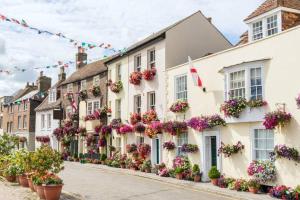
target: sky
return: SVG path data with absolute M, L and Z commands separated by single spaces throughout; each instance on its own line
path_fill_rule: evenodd
M 117 49 L 122 49 L 171 24 L 199 10 L 207 17 L 212 17 L 213 24 L 234 44 L 238 41 L 239 37 L 247 28 L 243 21 L 246 17 L 260 5 L 265 0 L 150 0 L 39 0 L 0 0 L 0 14 L 20 20 L 23 19 L 31 26 L 57 33 L 60 32 L 69 37 L 77 40 L 99 44 L 106 43 L 110 44 Z M 57 61 L 75 61 L 75 56 L 77 49 L 69 42 L 65 40 L 54 36 L 40 35 L 33 31 L 11 23 L 0 20 L 0 69 L 8 69 L 13 70 L 17 67 L 26 69 L 25 73 L 16 71 L 9 75 L 0 72 L 0 96 L 9 95 L 13 94 L 17 90 L 23 88 L 27 82 L 35 82 L 40 70 L 32 69 L 35 67 L 42 67 L 57 64 Z M 99 48 L 95 48 L 87 52 L 89 59 L 99 59 L 110 53 Z M 50 69 L 43 69 L 45 75 L 51 76 L 53 85 L 57 80 L 57 74 L 59 69 L 52 68 Z M 75 66 L 71 64 L 67 70 L 67 74 L 74 72 Z

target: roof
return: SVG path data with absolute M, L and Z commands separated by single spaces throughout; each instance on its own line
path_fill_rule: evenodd
M 34 110 L 36 111 L 40 111 L 49 110 L 57 108 L 60 108 L 61 100 L 62 99 L 59 99 L 55 102 L 49 103 L 49 99 L 47 96 L 42 103 Z
M 247 61 L 244 61 L 239 63 L 228 66 L 223 67 L 220 71 L 219 69 L 219 73 L 223 73 L 224 71 L 225 70 L 229 68 L 230 68 L 240 65 L 244 64 L 257 62 L 262 61 L 266 61 L 272 59 L 270 58 L 263 58 L 259 59 Z
M 135 43 L 127 48 L 125 53 L 121 53 L 117 54 L 106 61 L 106 63 L 107 63 L 118 58 L 124 56 L 122 55 L 126 55 L 140 47 L 147 44 L 160 38 L 165 38 L 165 33 L 169 30 L 173 28 L 184 21 L 193 16 L 197 14 L 199 14 L 203 15 L 201 11 L 200 10 L 196 12 L 173 24 L 155 33 L 136 43 Z
M 106 60 L 100 60 L 86 65 L 82 67 L 69 76 L 66 80 L 61 83 L 60 85 L 63 85 L 75 82 L 86 79 L 86 78 L 94 76 L 103 72 L 107 71 L 107 67 L 104 65 L 104 61 Z
M 253 12 L 243 21 L 245 21 L 249 20 L 262 14 L 272 10 L 279 7 L 283 7 L 300 10 L 300 0 L 267 0 L 262 4 Z
M 13 97 L 10 102 L 6 102 L 9 104 L 14 102 L 22 97 L 27 94 L 31 92 L 32 91 L 37 89 L 37 86 L 27 86 L 23 89 L 21 89 L 16 92 L 12 95 Z
M 31 91 L 17 99 L 14 101 L 22 101 L 30 98 L 34 96 L 38 93 L 38 90 L 34 90 L 32 91 Z

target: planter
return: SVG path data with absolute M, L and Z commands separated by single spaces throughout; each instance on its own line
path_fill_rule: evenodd
M 60 198 L 61 193 L 63 185 L 45 185 L 44 187 L 44 191 L 46 199 L 47 200 L 59 200 Z
M 182 180 L 183 178 L 183 174 L 181 173 L 177 174 L 176 175 L 176 179 Z
M 151 173 L 151 169 L 145 169 L 146 174 L 147 173 Z
M 211 183 L 216 186 L 218 186 L 218 179 L 211 179 Z
M 6 180 L 9 182 L 16 182 L 16 176 L 5 176 Z
M 20 175 L 19 177 L 18 175 L 20 185 L 23 187 L 29 187 L 29 185 L 28 180 L 26 175 Z
M 194 182 L 200 182 L 201 180 L 201 176 L 200 175 L 196 175 L 195 177 L 194 175 Z
M 35 192 L 37 192 L 37 189 L 35 184 L 33 184 L 34 193 Z
M 254 194 L 257 194 L 258 193 L 258 189 L 257 188 L 249 187 L 248 189 L 250 190 L 248 191 Z
M 36 190 L 38 195 L 40 199 L 46 199 L 44 191 L 44 186 L 40 185 L 36 185 L 35 188 L 36 186 Z
M 31 178 L 26 179 L 28 180 L 28 184 L 32 192 L 35 192 L 34 186 L 32 181 Z

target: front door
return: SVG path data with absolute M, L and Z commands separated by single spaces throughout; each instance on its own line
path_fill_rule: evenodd
M 161 142 L 160 138 L 156 138 L 152 139 L 152 164 L 159 164 L 160 162 L 160 148 Z
M 202 157 L 202 163 L 203 169 L 202 167 L 203 177 L 202 181 L 209 181 L 208 174 L 208 173 L 212 166 L 216 166 L 219 170 L 220 168 L 220 161 L 218 155 L 217 157 L 217 153 L 219 146 L 219 133 L 214 131 L 212 131 L 210 132 L 204 133 L 203 137 L 203 141 L 204 145 Z

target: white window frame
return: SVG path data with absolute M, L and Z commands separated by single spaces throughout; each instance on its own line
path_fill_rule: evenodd
M 50 89 L 49 94 L 49 102 L 51 103 L 56 102 L 56 89 Z
M 188 78 L 187 74 L 180 74 L 182 75 L 178 75 L 174 77 L 175 95 L 174 97 L 175 101 L 178 100 L 183 100 L 187 101 L 188 97 Z M 177 86 L 177 79 L 181 78 L 184 77 L 186 78 L 186 90 L 178 91 L 179 86 L 178 88 Z M 185 91 L 186 95 L 186 98 L 178 98 L 178 94 L 180 93 L 184 93 Z
M 116 64 L 116 81 L 121 81 L 122 79 L 122 74 L 121 76 L 122 71 L 121 67 L 121 63 L 117 63 L 119 64 Z
M 86 80 L 81 80 L 80 83 L 80 90 L 82 91 L 87 89 L 86 84 Z
M 41 128 L 42 130 L 45 129 L 45 114 L 41 114 Z
M 142 135 L 136 135 L 136 142 L 137 146 L 141 144 L 144 144 L 145 142 L 145 137 Z
M 51 129 L 51 115 L 49 112 L 47 115 L 47 128 L 48 130 Z
M 117 151 L 121 152 L 122 148 L 122 138 L 120 137 L 116 137 L 115 144 L 116 151 Z
M 252 25 L 252 33 L 251 31 L 252 36 L 252 40 L 255 41 L 263 38 L 264 36 L 264 25 L 263 20 L 258 20 L 260 21 L 253 22 Z M 261 26 L 258 28 L 259 27 L 256 25 L 260 24 Z M 254 27 L 254 26 L 257 26 L 257 27 L 255 27 L 255 30 Z M 257 31 L 260 30 L 259 32 Z
M 27 101 L 24 101 L 23 110 L 26 111 L 27 111 L 28 107 Z
M 264 99 L 265 95 L 265 87 L 264 89 L 265 84 L 264 67 L 265 63 L 262 61 L 253 61 L 255 62 L 251 62 L 243 64 L 242 64 L 232 67 L 230 67 L 224 70 L 224 75 L 225 83 L 224 83 L 226 92 L 225 90 L 224 98 L 225 100 L 229 100 L 230 98 L 229 92 L 230 88 L 230 73 L 238 71 L 245 70 L 245 96 L 246 100 L 250 100 L 251 98 L 251 75 L 250 73 L 252 68 L 261 68 L 261 75 L 262 95 L 262 99 Z
M 278 16 L 277 14 L 273 15 L 272 15 L 266 18 L 266 35 L 269 36 L 276 34 L 279 32 L 278 21 L 279 21 Z M 273 21 L 269 22 L 268 21 L 269 19 Z M 268 27 L 270 24 L 271 28 Z M 271 31 L 271 34 L 268 32 Z M 276 23 L 276 27 L 275 25 Z
M 231 98 L 231 94 L 229 93 L 235 93 L 235 91 L 238 91 L 239 94 L 242 90 L 243 91 L 241 95 L 235 95 L 233 99 L 236 98 L 244 98 L 246 94 L 246 86 L 245 81 L 246 83 L 246 78 L 245 73 L 246 75 L 246 70 L 242 69 L 242 70 L 231 72 L 227 75 L 229 75 L 229 84 L 228 93 L 230 98 Z M 242 76 L 243 74 L 242 79 L 236 79 L 232 80 L 231 77 L 235 75 L 239 75 L 241 74 Z M 237 84 L 241 82 L 241 86 L 239 86 L 231 87 L 232 84 L 231 83 L 233 82 Z M 243 82 L 244 85 L 242 85 Z
M 119 119 L 119 118 L 123 117 L 121 115 L 121 110 L 122 104 L 121 99 L 116 99 L 115 102 L 115 118 Z
M 100 100 L 89 100 L 87 103 L 87 115 L 93 114 L 96 110 L 101 108 L 101 104 Z M 98 104 L 98 106 L 95 105 Z
M 23 118 L 23 129 L 26 129 L 27 127 L 27 115 L 24 115 Z
M 188 131 L 181 133 L 180 135 L 176 136 L 176 144 L 177 148 L 176 152 L 177 156 L 186 155 L 185 153 L 181 152 L 181 150 L 180 150 L 183 144 L 188 144 Z M 183 141 L 180 141 L 181 140 Z
M 148 58 L 147 57 L 148 62 L 147 67 L 149 69 L 156 68 L 156 52 L 155 48 L 152 48 L 148 50 L 147 52 L 147 56 Z M 151 55 L 152 53 L 154 54 L 153 58 L 155 59 L 151 59 Z
M 94 76 L 93 79 L 93 86 L 100 86 L 100 76 L 98 75 L 96 76 Z
M 134 96 L 134 102 L 133 100 L 134 104 L 134 111 L 135 113 L 139 113 L 139 114 L 141 113 L 142 105 L 142 96 L 139 94 L 135 95 Z M 139 103 L 138 101 L 139 99 Z
M 142 64 L 142 59 L 141 54 L 138 54 L 134 56 L 134 71 L 140 72 L 142 70 L 141 67 L 142 69 L 142 65 L 141 62 Z
M 255 130 L 262 130 L 269 131 L 273 131 L 273 145 L 274 145 L 272 149 L 263 149 L 264 151 L 268 151 L 272 152 L 274 150 L 275 144 L 275 132 L 272 130 L 268 130 L 264 128 L 266 127 L 258 126 L 256 127 L 252 127 L 251 132 L 251 138 L 250 136 L 251 144 L 251 154 L 252 154 L 251 156 L 252 160 L 259 160 L 256 157 L 256 150 L 260 150 L 255 148 Z M 269 160 L 267 159 L 262 159 L 265 160 Z
M 69 83 L 68 85 L 67 83 L 67 91 L 68 93 L 72 93 L 73 91 L 73 83 Z
M 156 108 L 156 95 L 155 91 L 150 91 L 152 92 L 148 92 L 147 95 L 147 106 L 148 110 L 152 109 L 155 110 Z M 153 95 L 155 96 L 152 96 Z

